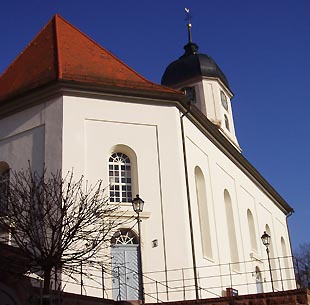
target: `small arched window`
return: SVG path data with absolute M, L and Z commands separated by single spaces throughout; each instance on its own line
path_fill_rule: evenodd
M 10 169 L 8 164 L 4 162 L 0 162 L 0 216 L 6 215 L 7 214 L 8 204 L 9 181 L 10 179 Z
M 229 120 L 226 114 L 224 115 L 225 125 L 225 126 L 228 131 L 230 130 Z
M 131 167 L 131 163 L 129 157 L 123 153 L 115 152 L 110 156 L 109 161 L 109 172 L 110 194 L 110 201 L 113 202 L 127 202 L 127 203 L 132 201 L 132 182 Z

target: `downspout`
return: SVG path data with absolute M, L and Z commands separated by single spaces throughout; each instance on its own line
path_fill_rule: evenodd
M 196 262 L 195 247 L 194 242 L 193 225 L 192 220 L 191 205 L 190 198 L 189 181 L 188 177 L 187 160 L 186 150 L 185 139 L 184 130 L 183 117 L 187 115 L 190 111 L 190 105 L 188 109 L 184 114 L 183 113 L 180 117 L 181 131 L 182 143 L 184 162 L 185 179 L 186 185 L 187 200 L 188 206 L 189 224 L 190 228 L 191 246 L 192 253 L 193 267 L 194 276 L 195 290 L 196 298 L 198 301 L 199 297 L 199 289 L 198 285 L 197 268 Z
M 288 219 L 294 212 L 295 211 L 290 211 L 286 216 L 286 222 L 288 233 L 289 243 L 292 256 L 293 255 L 291 240 L 289 227 L 288 223 Z
M 288 232 L 289 243 L 291 254 L 292 265 L 294 270 L 295 270 L 295 264 L 294 255 L 293 253 L 291 240 L 289 227 L 288 223 L 288 219 L 294 212 L 294 210 L 290 211 L 286 216 L 286 224 Z M 297 288 L 297 286 L 296 279 L 295 277 L 295 283 Z M 295 271 L 294 274 L 295 276 Z

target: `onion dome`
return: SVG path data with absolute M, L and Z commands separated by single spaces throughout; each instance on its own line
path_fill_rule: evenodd
M 162 77 L 161 84 L 170 87 L 177 87 L 177 85 L 190 80 L 194 78 L 201 77 L 207 77 L 216 78 L 220 79 L 225 86 L 229 89 L 229 84 L 227 79 L 223 72 L 212 58 L 206 54 L 202 54 L 198 52 L 198 45 L 190 41 L 184 47 L 185 53 L 177 60 L 169 64 L 164 73 Z

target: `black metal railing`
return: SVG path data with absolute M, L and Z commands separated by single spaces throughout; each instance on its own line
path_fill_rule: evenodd
M 198 266 L 195 273 L 192 267 L 164 270 L 156 270 L 149 272 L 143 274 L 143 278 L 145 298 L 148 302 L 159 302 L 171 300 L 184 300 L 196 298 L 196 292 L 198 291 L 199 298 L 212 298 L 235 294 L 246 294 L 272 291 L 272 283 L 276 291 L 281 291 L 293 289 L 297 287 L 303 287 L 305 282 L 300 280 L 306 278 L 305 272 L 305 268 L 291 256 L 271 258 L 271 270 L 273 282 L 271 282 L 268 260 L 256 259 L 241 262 L 221 264 L 210 263 L 204 266 Z M 94 265 L 87 269 L 81 265 L 81 270 L 71 270 L 77 276 L 73 282 L 73 277 L 65 279 L 63 276 L 63 286 L 68 290 L 77 293 L 121 300 L 128 299 L 126 291 L 132 291 L 136 290 L 138 296 L 139 286 L 128 280 L 130 277 L 138 279 L 138 272 L 123 265 L 119 268 L 112 269 L 110 266 L 100 267 Z
M 143 278 L 145 298 L 147 302 L 157 302 L 195 299 L 197 294 L 201 299 L 235 295 L 237 293 L 240 295 L 267 292 L 272 292 L 272 283 L 276 291 L 281 291 L 299 288 L 308 288 L 310 283 L 310 268 L 302 262 L 290 256 L 283 257 L 271 258 L 271 269 L 273 284 L 271 280 L 269 265 L 267 260 L 253 258 L 247 261 L 232 263 L 215 264 L 210 261 L 208 265 L 196 267 L 195 273 L 192 267 L 171 269 L 163 271 L 159 270 L 144 273 Z M 55 277 L 52 283 L 52 289 L 55 291 L 66 291 L 84 295 L 99 297 L 105 299 L 112 299 L 123 300 L 130 299 L 125 291 L 135 291 L 138 297 L 139 286 L 133 281 L 129 281 L 127 278 L 138 279 L 137 271 L 128 268 L 125 264 L 118 268 L 112 268 L 111 265 L 100 265 L 99 263 L 93 262 L 91 266 L 82 265 L 78 268 L 72 268 L 71 273 L 69 276 L 55 272 Z M 37 280 L 37 286 L 42 288 L 42 282 Z

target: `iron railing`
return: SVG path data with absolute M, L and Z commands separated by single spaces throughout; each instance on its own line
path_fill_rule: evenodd
M 205 266 L 200 266 L 196 268 L 196 272 L 191 268 L 183 268 L 164 270 L 156 270 L 144 273 L 143 278 L 145 298 L 148 302 L 159 302 L 166 301 L 195 299 L 197 294 L 201 299 L 219 297 L 236 294 L 248 294 L 272 291 L 271 279 L 268 261 L 264 259 L 251 259 L 251 260 L 235 263 L 217 264 L 211 263 Z M 138 295 L 138 286 L 126 280 L 130 278 L 138 278 L 138 272 L 129 268 L 124 265 L 112 270 L 110 266 L 99 267 L 94 265 L 90 268 L 81 266 L 81 270 L 73 269 L 71 278 L 62 278 L 62 286 L 65 290 L 86 295 L 90 295 L 105 298 L 113 298 L 119 300 L 126 300 L 126 290 L 136 290 Z M 291 256 L 271 258 L 271 270 L 275 291 L 281 291 L 293 289 L 304 286 L 306 282 L 301 280 L 306 277 L 304 272 L 305 268 Z
M 197 293 L 200 299 L 209 298 L 220 297 L 237 293 L 240 295 L 272 291 L 270 272 L 267 260 L 257 259 L 250 260 L 236 263 L 216 264 L 210 262 L 209 265 L 197 267 L 195 271 L 191 268 L 181 268 L 165 270 L 156 270 L 144 273 L 143 276 L 145 298 L 147 302 L 157 302 L 195 299 Z M 72 292 L 78 294 L 99 297 L 105 299 L 111 299 L 126 300 L 126 295 L 123 290 L 136 290 L 138 295 L 138 286 L 134 285 L 127 281 L 127 277 L 138 278 L 138 272 L 129 268 L 124 265 L 119 268 L 112 269 L 110 264 L 107 267 L 94 262 L 91 266 L 82 265 L 78 268 L 72 268 L 70 277 L 56 271 L 51 287 L 55 294 L 62 291 Z M 271 258 L 271 270 L 275 291 L 281 291 L 299 288 L 308 288 L 310 283 L 310 268 L 302 262 L 290 256 L 283 257 Z M 42 282 L 38 279 L 32 279 L 33 284 L 38 287 L 42 287 Z

